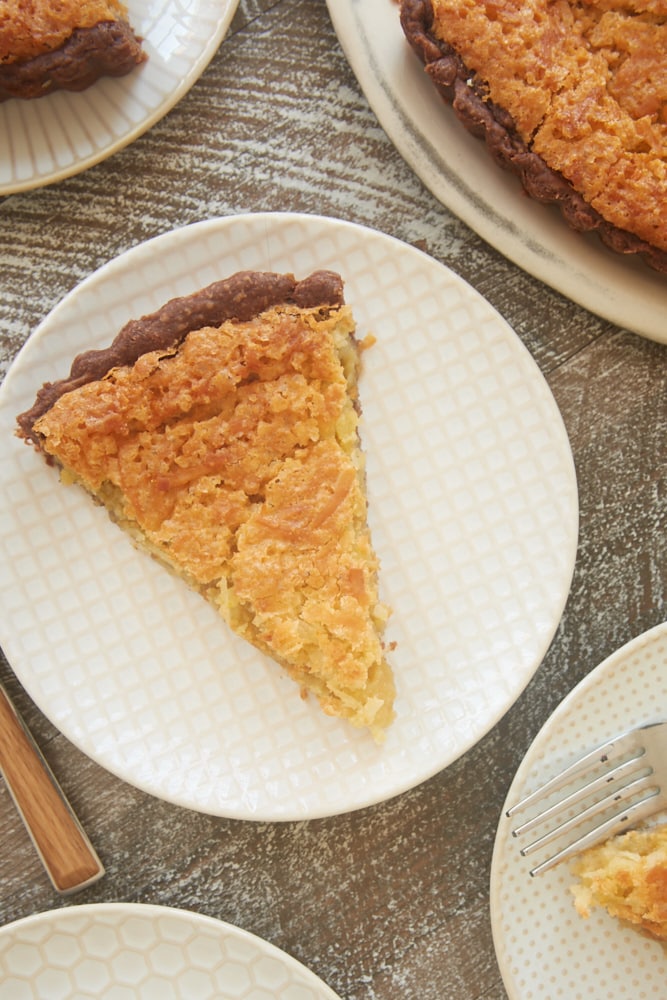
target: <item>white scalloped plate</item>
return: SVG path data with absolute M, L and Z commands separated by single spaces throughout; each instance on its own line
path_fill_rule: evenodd
M 187 92 L 203 72 L 220 45 L 236 10 L 239 0 L 191 0 L 187 5 L 178 0 L 129 0 L 130 23 L 141 38 L 149 60 L 124 77 L 102 79 L 81 93 L 57 92 L 36 100 L 24 101 L 13 99 L 0 104 L 0 135 L 3 147 L 0 162 L 0 196 L 53 183 L 85 170 L 126 146 L 160 120 Z
M 488 243 L 528 273 L 598 316 L 653 340 L 667 344 L 667 276 L 660 276 L 640 261 L 624 258 L 604 248 L 596 237 L 575 233 L 567 226 L 557 210 L 528 199 L 516 178 L 496 166 L 483 143 L 469 134 L 438 95 L 401 31 L 397 0 L 328 0 L 331 19 L 351 66 L 382 127 L 411 168 L 436 197 Z
M 298 819 L 341 812 L 377 802 L 415 785 L 449 764 L 485 734 L 510 706 L 535 672 L 558 625 L 573 572 L 578 522 L 577 489 L 570 447 L 558 408 L 542 375 L 514 332 L 478 293 L 432 258 L 387 236 L 349 223 L 305 215 L 262 214 L 210 220 L 158 237 L 111 261 L 70 293 L 26 343 L 0 390 L 0 583 L 2 646 L 19 678 L 46 715 L 79 747 L 109 770 L 157 796 L 204 812 L 251 819 Z M 41 458 L 13 436 L 15 416 L 30 405 L 41 382 L 66 373 L 75 354 L 87 347 L 107 344 L 126 320 L 153 310 L 166 301 L 244 268 L 291 271 L 301 278 L 320 266 L 341 272 L 361 336 L 373 331 L 378 341 L 366 357 L 361 389 L 372 533 L 382 562 L 381 595 L 395 610 L 386 638 L 398 645 L 391 657 L 398 685 L 397 718 L 382 748 L 365 733 L 324 715 L 273 663 L 230 633 L 211 607 L 141 552 L 77 489 L 63 487 Z
M 337 1000 L 335 993 L 307 968 L 275 946 L 242 929 L 196 912 L 148 904 L 105 903 L 73 906 L 31 915 L 0 928 L 0 1000 L 80 1000 L 97 997 L 107 1000 L 221 1000 Z
M 664 996 L 667 979 L 667 953 L 661 945 L 618 923 L 601 910 L 594 910 L 586 921 L 577 915 L 569 888 L 574 881 L 565 863 L 533 879 L 528 869 L 544 855 L 521 858 L 518 841 L 511 835 L 512 822 L 504 816 L 507 808 L 589 749 L 634 726 L 664 718 L 667 701 L 667 622 L 637 637 L 611 655 L 580 682 L 552 714 L 526 753 L 507 795 L 495 841 L 491 875 L 491 916 L 496 953 L 508 996 L 514 1000 L 650 1000 Z

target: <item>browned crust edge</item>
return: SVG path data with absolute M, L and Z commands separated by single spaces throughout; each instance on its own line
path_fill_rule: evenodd
M 640 255 L 649 266 L 661 273 L 667 273 L 667 253 L 634 235 L 611 224 L 592 208 L 562 175 L 550 168 L 540 156 L 532 151 L 518 134 L 512 116 L 487 98 L 483 82 L 476 73 L 469 69 L 455 49 L 432 34 L 433 14 L 431 0 L 401 0 L 400 20 L 406 38 L 422 62 L 437 91 L 447 103 L 451 104 L 456 115 L 467 130 L 484 141 L 494 160 L 501 166 L 517 175 L 528 195 L 537 201 L 557 205 L 569 226 L 579 232 L 595 231 L 606 246 L 617 253 Z
M 19 63 L 7 63 L 0 65 L 0 102 L 11 98 L 28 99 L 39 98 L 57 90 L 82 91 L 103 76 L 123 76 L 147 58 L 139 39 L 129 24 L 121 21 L 103 21 L 89 28 L 77 28 L 59 48 Z
M 17 417 L 17 435 L 41 449 L 40 437 L 34 430 L 34 424 L 62 395 L 85 384 L 102 378 L 114 367 L 133 365 L 142 354 L 157 350 L 172 350 L 192 331 L 208 326 L 218 326 L 228 320 L 247 321 L 276 305 L 291 303 L 300 308 L 337 307 L 344 303 L 343 282 L 339 275 L 332 271 L 320 270 L 297 282 L 293 275 L 268 272 L 242 271 L 186 296 L 171 299 L 156 311 L 125 324 L 108 348 L 86 351 L 75 358 L 68 376 L 53 383 L 44 383 L 32 407 Z

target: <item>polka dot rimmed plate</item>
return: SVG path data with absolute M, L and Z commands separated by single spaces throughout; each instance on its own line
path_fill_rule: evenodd
M 383 234 L 339 220 L 294 214 L 266 213 L 209 220 L 154 238 L 110 262 L 72 291 L 28 340 L 0 389 L 0 603 L 0 641 L 11 665 L 39 707 L 83 751 L 123 779 L 176 804 L 218 815 L 265 821 L 314 818 L 370 805 L 412 787 L 454 761 L 505 713 L 536 671 L 557 627 L 570 586 L 577 541 L 578 499 L 571 451 L 560 413 L 543 376 L 516 334 L 478 293 L 433 258 Z M 56 473 L 12 434 L 17 414 L 29 407 L 40 384 L 67 370 L 79 351 L 109 343 L 124 322 L 241 269 L 289 271 L 303 278 L 317 267 L 339 271 L 361 335 L 377 337 L 362 372 L 362 438 L 366 451 L 371 530 L 380 559 L 382 596 L 394 610 L 387 633 L 397 685 L 397 718 L 381 748 L 368 735 L 324 714 L 273 664 L 227 630 L 212 607 L 140 552 L 82 492 L 58 485 Z
M 74 906 L 33 915 L 0 928 L 0 1000 L 81 1000 L 98 996 L 110 1000 L 165 1000 L 168 996 L 185 1000 L 270 1000 L 338 1000 L 332 990 L 298 961 L 259 937 L 221 921 L 189 911 L 148 904 L 109 903 Z
M 620 924 L 601 910 L 594 910 L 586 921 L 576 914 L 570 889 L 573 880 L 566 863 L 532 879 L 528 872 L 533 862 L 520 856 L 518 841 L 511 836 L 512 821 L 506 818 L 504 806 L 496 837 L 491 874 L 491 915 L 497 959 L 509 997 L 514 1000 L 641 1000 L 663 996 L 667 979 L 667 953 L 661 945 Z M 661 707 L 667 704 L 667 622 L 635 638 L 596 667 L 560 704 L 535 739 L 518 770 L 507 797 L 506 806 L 517 801 L 584 752 L 627 729 L 660 718 Z

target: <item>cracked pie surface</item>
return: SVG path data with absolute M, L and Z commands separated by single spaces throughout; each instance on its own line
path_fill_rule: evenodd
M 368 528 L 363 455 L 359 442 L 357 384 L 361 358 L 351 310 L 344 302 L 341 277 L 330 272 L 316 272 L 299 283 L 290 275 L 242 272 L 189 296 L 171 301 L 155 313 L 126 325 L 108 349 L 79 355 L 68 378 L 43 386 L 32 409 L 19 417 L 20 433 L 61 468 L 63 481 L 81 484 L 134 540 L 212 603 L 234 632 L 277 661 L 302 689 L 315 695 L 325 712 L 370 730 L 379 742 L 393 717 L 394 684 L 381 639 L 389 611 L 378 598 L 377 562 Z
M 652 268 L 667 273 L 667 5 L 661 0 L 541 0 L 477 3 L 472 0 L 401 0 L 401 21 L 405 35 L 421 59 L 432 82 L 468 130 L 484 140 L 496 162 L 518 175 L 527 193 L 539 201 L 557 205 L 572 229 L 594 232 L 615 252 L 640 255 Z

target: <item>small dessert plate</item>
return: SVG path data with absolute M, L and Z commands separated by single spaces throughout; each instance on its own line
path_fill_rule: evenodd
M 585 920 L 576 913 L 570 887 L 575 881 L 566 862 L 534 878 L 528 872 L 537 859 L 520 856 L 520 842 L 510 833 L 517 820 L 505 817 L 505 808 L 521 799 L 584 752 L 622 732 L 659 719 L 667 701 L 667 622 L 642 634 L 612 654 L 581 681 L 552 714 L 526 753 L 509 791 L 496 835 L 491 874 L 491 917 L 496 954 L 508 996 L 513 1000 L 638 1000 L 663 996 L 667 979 L 667 953 L 662 945 L 596 909 Z
M 41 1000 L 45 997 L 57 997 L 61 1000 L 80 1000 L 84 997 L 122 998 L 126 1000 L 156 1000 L 177 996 L 183 1000 L 264 1000 L 269 997 L 279 1000 L 339 1000 L 332 990 L 302 964 L 270 943 L 233 925 L 190 911 L 149 904 L 123 903 L 105 903 L 74 906 L 32 915 L 0 928 L 0 1000 Z
M 61 302 L 26 343 L 0 389 L 0 598 L 3 608 L 0 641 L 14 671 L 44 713 L 85 753 L 124 779 L 160 797 L 203 812 L 262 821 L 312 818 L 367 806 L 412 787 L 451 763 L 485 734 L 513 703 L 533 675 L 555 633 L 569 590 L 577 543 L 578 497 L 570 445 L 557 405 L 537 365 L 511 328 L 475 290 L 428 255 L 383 234 L 339 220 L 281 213 L 230 217 L 198 223 L 139 245 L 90 276 Z M 322 267 L 340 272 L 361 339 L 372 333 L 376 344 L 363 354 L 361 435 L 367 459 L 370 527 L 381 564 L 381 598 L 394 609 L 386 637 L 397 685 L 396 718 L 381 748 L 365 733 L 326 715 L 273 663 L 230 631 L 212 607 L 144 554 L 79 489 L 59 484 L 57 473 L 13 434 L 17 415 L 29 407 L 42 383 L 66 374 L 77 352 L 109 344 L 124 322 L 242 269 L 293 272 L 299 279 Z
M 35 100 L 10 100 L 0 103 L 0 135 L 2 139 L 2 156 L 0 160 L 0 196 L 49 184 L 81 172 L 123 148 L 159 121 L 187 92 L 198 79 L 219 47 L 236 10 L 239 0 L 191 0 L 186 4 L 176 0 L 130 0 L 128 5 L 130 21 L 137 35 L 142 38 L 148 60 L 123 77 L 102 79 L 81 93 L 56 92 Z

